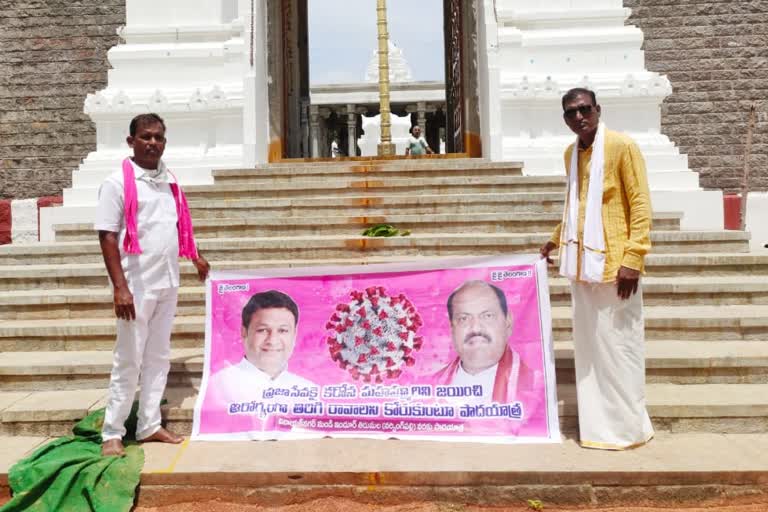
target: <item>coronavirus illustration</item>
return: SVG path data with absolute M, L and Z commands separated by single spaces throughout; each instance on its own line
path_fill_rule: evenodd
M 331 357 L 341 368 L 347 370 L 354 378 L 369 382 L 381 383 L 386 379 L 396 379 L 402 374 L 403 366 L 412 366 L 416 363 L 414 353 L 422 347 L 422 339 L 417 333 L 422 324 L 422 320 L 415 307 L 405 295 L 389 296 L 383 286 L 372 286 L 363 291 L 355 290 L 350 293 L 351 301 L 337 305 L 326 326 L 330 333 L 327 340 Z

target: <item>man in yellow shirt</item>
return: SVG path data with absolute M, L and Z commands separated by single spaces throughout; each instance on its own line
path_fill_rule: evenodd
M 653 437 L 653 429 L 645 405 L 645 374 L 644 329 L 640 276 L 644 269 L 644 257 L 650 249 L 651 205 L 644 160 L 635 142 L 626 135 L 607 130 L 600 120 L 601 109 L 592 90 L 578 88 L 567 91 L 562 100 L 565 122 L 577 136 L 576 142 L 565 150 L 565 165 L 569 183 L 563 220 L 540 252 L 551 263 L 550 252 L 560 246 L 560 273 L 571 280 L 573 315 L 573 335 L 581 446 L 604 449 L 626 449 L 644 444 Z

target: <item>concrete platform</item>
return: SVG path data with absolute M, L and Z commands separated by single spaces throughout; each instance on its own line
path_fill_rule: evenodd
M 328 496 L 384 505 L 426 500 L 489 506 L 523 505 L 527 499 L 540 499 L 544 504 L 577 506 L 656 505 L 677 510 L 687 505 L 751 503 L 768 505 L 768 456 L 754 456 L 768 453 L 768 437 L 757 434 L 658 434 L 648 445 L 628 452 L 609 452 L 581 449 L 573 438 L 566 438 L 562 444 L 508 446 L 455 443 L 323 439 L 308 441 L 209 443 L 185 441 L 182 445 L 144 444 L 145 459 L 137 505 L 155 506 L 216 500 L 270 506 L 302 503 Z M 7 471 L 16 460 L 46 441 L 45 437 L 0 437 L 0 497 L 7 492 Z

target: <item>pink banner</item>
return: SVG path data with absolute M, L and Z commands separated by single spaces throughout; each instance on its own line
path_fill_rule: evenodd
M 352 437 L 504 442 L 560 442 L 546 268 L 537 256 L 480 258 L 423 263 L 335 268 L 312 268 L 213 273 L 207 283 L 206 310 L 206 344 L 203 382 L 195 408 L 193 440 L 271 439 L 301 439 L 319 437 Z

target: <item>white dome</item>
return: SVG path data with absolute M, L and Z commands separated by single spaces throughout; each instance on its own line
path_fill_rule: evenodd
M 404 56 L 403 51 L 394 45 L 391 41 L 388 41 L 389 55 L 389 74 L 390 82 L 408 82 L 413 80 L 411 68 Z M 366 82 L 377 83 L 379 78 L 379 50 L 374 48 L 372 57 L 368 65 L 365 78 Z

